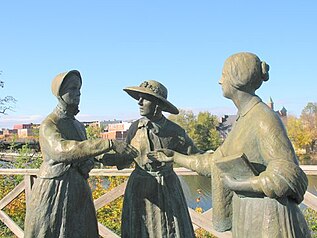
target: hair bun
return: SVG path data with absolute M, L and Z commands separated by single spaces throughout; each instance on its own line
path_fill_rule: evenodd
M 270 68 L 268 64 L 264 61 L 261 62 L 262 76 L 262 80 L 264 81 L 268 81 L 269 77 L 269 70 Z

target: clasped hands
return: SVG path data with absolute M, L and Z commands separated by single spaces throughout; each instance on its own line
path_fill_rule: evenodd
M 103 165 L 108 166 L 114 166 L 122 164 L 131 163 L 138 155 L 139 154 L 137 149 L 136 149 L 131 145 L 123 141 L 114 140 L 110 140 L 110 144 L 111 144 L 110 148 L 112 151 L 112 153 L 105 153 L 102 158 L 97 161 L 101 162 Z
M 159 150 L 152 151 L 147 154 L 147 157 L 152 161 L 158 161 L 164 163 L 170 162 L 174 162 L 174 151 L 169 149 L 157 149 Z
M 113 143 L 112 149 L 117 153 L 110 154 L 106 153 L 100 161 L 105 165 L 110 166 L 114 166 L 123 163 L 132 162 L 133 159 L 138 156 L 138 151 L 132 146 L 124 142 L 120 141 L 112 141 Z M 242 181 L 234 179 L 230 174 L 223 173 L 220 177 L 226 187 L 233 191 L 242 191 L 249 190 L 250 185 L 250 181 Z M 158 161 L 163 163 L 174 162 L 174 156 L 176 152 L 172 150 L 168 149 L 157 149 L 159 150 L 152 151 L 147 154 L 147 157 L 152 161 Z
M 220 178 L 224 184 L 227 188 L 233 191 L 239 192 L 250 191 L 250 186 L 251 188 L 250 182 L 246 180 L 237 180 L 231 176 L 232 175 L 225 173 L 220 174 Z M 161 162 L 174 162 L 174 156 L 178 153 L 168 149 L 160 149 L 158 150 L 149 152 L 147 155 L 150 160 L 155 161 L 155 160 Z

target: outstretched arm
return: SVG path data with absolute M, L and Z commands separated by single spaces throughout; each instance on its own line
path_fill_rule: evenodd
M 210 177 L 211 176 L 211 172 L 212 154 L 210 153 L 201 154 L 185 155 L 171 150 L 165 149 L 155 151 L 151 152 L 148 153 L 148 158 L 152 160 L 157 160 L 161 162 L 174 162 L 183 167 L 187 168 L 200 174 L 206 176 Z
M 78 141 L 76 140 L 70 140 L 63 138 L 61 133 L 55 123 L 51 121 L 47 121 L 41 125 L 39 134 L 40 138 L 41 150 L 47 154 L 49 154 L 51 159 L 57 162 L 70 163 L 77 161 L 79 162 L 87 159 L 101 154 L 111 150 L 111 144 L 109 140 L 99 139 Z

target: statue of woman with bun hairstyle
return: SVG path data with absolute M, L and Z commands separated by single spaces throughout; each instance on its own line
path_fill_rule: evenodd
M 269 65 L 259 59 L 254 53 L 239 53 L 231 56 L 225 61 L 221 78 L 219 82 L 223 91 L 223 96 L 233 101 L 238 110 L 236 122 L 225 141 L 212 155 L 208 154 L 186 156 L 172 151 L 159 151 L 148 155 L 162 161 L 172 161 L 206 176 L 212 176 L 213 225 L 216 230 L 221 231 L 231 230 L 234 238 L 260 238 L 264 237 L 285 238 L 305 238 L 310 237 L 310 232 L 303 215 L 298 206 L 302 201 L 307 187 L 307 177 L 300 167 L 292 145 L 288 137 L 285 129 L 278 115 L 267 106 L 254 92 L 269 78 Z M 233 178 L 231 173 L 222 173 L 215 163 L 224 159 L 224 157 L 243 153 L 248 159 L 260 175 L 239 180 Z

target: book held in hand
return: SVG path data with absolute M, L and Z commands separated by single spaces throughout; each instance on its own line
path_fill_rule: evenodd
M 247 179 L 251 177 L 259 175 L 259 173 L 248 159 L 244 153 L 239 153 L 241 154 L 236 154 L 224 157 L 215 162 L 216 167 L 224 173 L 226 173 L 234 178 L 238 180 Z

